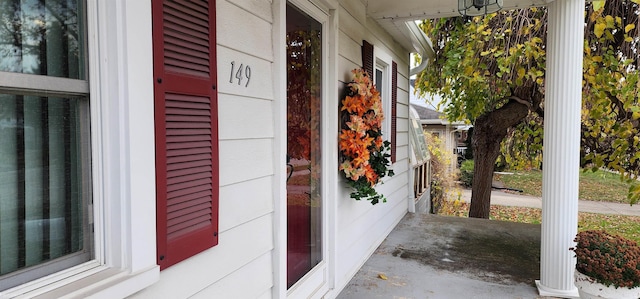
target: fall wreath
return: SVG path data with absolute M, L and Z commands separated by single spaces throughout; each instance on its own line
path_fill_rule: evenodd
M 384 176 L 394 176 L 393 170 L 388 169 L 390 162 L 390 142 L 383 139 L 381 127 L 384 117 L 380 95 L 372 83 L 368 74 L 362 69 L 356 69 L 352 71 L 354 76 L 352 82 L 348 83 L 347 93 L 341 104 L 342 123 L 339 138 L 339 145 L 341 162 L 339 168 L 347 180 L 348 185 L 354 189 L 349 197 L 359 200 L 364 199 L 371 201 L 371 204 L 376 204 L 381 200 L 386 203 L 386 199 L 382 194 L 378 194 L 375 187 Z

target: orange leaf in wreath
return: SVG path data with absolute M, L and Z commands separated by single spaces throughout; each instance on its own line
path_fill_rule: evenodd
M 361 167 L 354 167 L 352 161 L 345 161 L 340 165 L 340 169 L 344 171 L 346 177 L 356 181 L 362 176 L 364 176 L 366 171 L 365 168 Z
M 368 129 L 369 131 L 369 126 L 365 124 L 363 118 L 356 115 L 351 115 L 351 122 L 347 122 L 346 124 L 349 128 L 350 129 L 361 134 L 365 134 Z
M 375 141 L 375 147 L 376 149 L 380 149 L 381 148 L 383 144 L 383 140 L 382 136 L 378 136 Z
M 359 148 L 358 141 L 361 139 L 357 137 L 357 132 L 349 130 L 343 129 L 339 137 L 340 138 L 339 145 L 341 150 L 344 151 L 345 155 L 350 156 L 355 156 L 358 152 L 358 146 Z
M 363 138 L 362 139 L 362 145 L 366 148 L 374 142 L 374 138 L 369 136 L 368 134 Z
M 350 114 L 357 114 L 358 116 L 362 116 L 366 111 L 366 107 L 362 104 L 364 104 L 361 97 L 357 96 L 351 97 L 352 96 L 347 96 L 342 102 L 343 108 L 342 106 L 341 111 L 347 110 Z
M 365 168 L 365 176 L 367 180 L 371 185 L 373 187 L 374 187 L 378 180 L 378 176 L 375 172 L 371 165 L 366 165 Z
M 368 163 L 369 157 L 369 153 L 367 150 L 367 152 L 360 156 L 354 158 L 353 161 L 354 166 L 359 167 L 362 165 L 367 165 L 364 163 Z

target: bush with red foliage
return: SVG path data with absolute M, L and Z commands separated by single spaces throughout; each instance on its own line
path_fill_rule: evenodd
M 619 236 L 609 234 L 604 231 L 583 231 L 578 233 L 574 241 L 577 242 L 576 246 L 569 249 L 575 252 L 577 259 L 576 270 L 594 279 L 598 282 L 607 286 L 622 287 L 631 288 L 640 287 L 640 246 L 635 242 Z

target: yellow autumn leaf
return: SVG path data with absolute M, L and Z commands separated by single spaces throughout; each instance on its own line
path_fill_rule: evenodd
M 377 276 L 381 279 L 384 280 L 388 280 L 388 277 L 385 275 L 381 273 Z
M 607 15 L 605 18 L 605 23 L 606 21 L 607 28 L 613 28 L 615 24 L 614 23 L 614 19 L 611 15 Z
M 602 37 L 603 33 L 604 35 L 604 31 L 606 27 L 607 26 L 603 23 L 596 23 L 594 27 L 594 33 L 598 39 L 599 38 Z
M 601 62 L 603 61 L 602 56 L 593 56 L 591 59 L 592 61 L 597 62 Z
M 523 78 L 525 76 L 525 72 L 526 72 L 524 68 L 520 67 L 522 68 L 518 68 L 517 72 L 518 78 Z
M 489 52 L 491 51 L 484 51 L 480 53 L 481 56 L 485 56 L 491 53 Z
M 468 76 L 472 74 L 473 74 L 474 68 L 471 66 L 466 66 L 464 70 L 464 74 Z
M 628 36 L 626 37 L 625 37 L 624 41 L 627 42 L 632 42 L 633 40 L 633 38 Z
M 605 0 L 600 0 L 602 1 L 594 1 L 592 2 L 594 11 L 598 11 L 603 8 L 605 4 Z M 635 0 L 637 1 L 639 1 L 640 0 Z
M 635 28 L 635 24 L 629 24 L 625 26 L 625 33 L 627 33 Z
M 640 0 L 631 0 L 631 2 L 633 2 L 637 4 L 640 4 Z
M 614 39 L 614 35 L 613 37 L 612 31 L 606 30 L 605 31 L 605 35 L 607 40 L 613 41 Z

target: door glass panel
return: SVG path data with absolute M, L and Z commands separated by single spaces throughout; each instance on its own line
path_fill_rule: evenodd
M 288 225 L 287 252 L 287 286 L 291 286 L 322 260 L 321 199 L 320 189 L 321 159 L 321 110 L 322 29 L 321 24 L 288 3 L 287 8 L 287 116 L 287 221 Z

